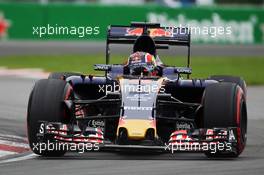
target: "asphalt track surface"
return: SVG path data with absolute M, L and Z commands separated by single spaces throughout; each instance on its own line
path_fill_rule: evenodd
M 43 158 L 38 156 L 34 156 L 26 160 L 6 163 L 0 161 L 0 175 L 42 175 L 53 174 L 60 175 L 71 174 L 75 175 L 102 174 L 106 175 L 111 174 L 116 175 L 137 174 L 142 175 L 149 174 L 153 175 L 192 174 L 239 174 L 241 175 L 264 174 L 264 115 L 264 87 L 248 87 L 248 115 L 249 119 L 248 126 L 248 140 L 246 149 L 238 159 L 220 159 L 212 160 L 208 159 L 202 154 L 179 153 L 173 154 L 166 154 L 156 155 L 128 153 L 119 154 L 115 153 L 86 153 L 82 154 L 74 153 L 67 153 L 63 158 Z M 0 133 L 26 137 L 25 130 L 26 110 L 29 93 L 33 85 L 36 80 L 30 79 L 24 79 L 12 77 L 0 77 Z
M 70 41 L 8 41 L 4 42 L 0 42 L 0 60 L 1 56 L 20 55 L 61 55 L 70 54 L 74 55 L 76 54 L 80 55 L 99 54 L 97 53 L 105 54 L 105 42 L 90 42 L 78 41 L 74 42 Z M 264 56 L 264 45 L 215 45 L 191 45 L 191 55 L 198 56 L 211 56 L 213 59 L 216 55 L 217 57 L 226 56 Z M 187 47 L 175 47 L 171 46 L 169 50 L 159 50 L 158 52 L 160 56 L 167 55 L 173 55 L 180 56 L 187 55 Z M 124 45 L 111 45 L 111 52 L 119 54 L 128 54 L 132 52 L 132 45 L 122 44 Z

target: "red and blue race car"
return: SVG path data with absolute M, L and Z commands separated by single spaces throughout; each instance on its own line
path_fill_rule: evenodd
M 29 97 L 27 122 L 29 144 L 34 153 L 44 156 L 61 156 L 75 148 L 81 149 L 90 144 L 91 151 L 102 151 L 106 150 L 119 151 L 125 150 L 134 151 L 142 150 L 146 151 L 169 152 L 185 151 L 189 152 L 202 152 L 209 157 L 238 157 L 244 149 L 246 144 L 247 126 L 246 85 L 242 78 L 231 76 L 212 76 L 206 79 L 190 79 L 189 76 L 192 71 L 190 67 L 190 34 L 187 28 L 168 28 L 152 23 L 132 23 L 128 26 L 111 25 L 108 30 L 106 44 L 106 64 L 98 64 L 94 66 L 95 70 L 104 71 L 104 75 L 100 76 L 86 75 L 78 73 L 63 72 L 51 73 L 48 79 L 39 80 L 35 85 Z M 166 49 L 173 46 L 186 46 L 188 50 L 187 67 L 178 67 L 164 65 L 158 55 L 157 49 Z M 109 64 L 110 56 L 110 44 L 133 44 L 133 50 L 125 64 Z

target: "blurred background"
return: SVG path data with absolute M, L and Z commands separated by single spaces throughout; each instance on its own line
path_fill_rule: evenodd
M 156 3 L 160 3 L 164 4 L 171 3 L 177 3 L 181 5 L 188 4 L 203 5 L 222 4 L 239 4 L 237 5 L 244 4 L 255 4 L 253 5 L 259 4 L 263 4 L 263 0 L 136 0 L 129 2 L 130 3 L 137 4 Z M 79 3 L 88 3 L 95 2 L 102 3 L 115 4 L 113 3 L 127 4 L 128 2 L 125 0 L 0 0 L 3 2 L 23 2 L 21 3 L 28 2 L 35 2 L 44 3 L 55 2 L 59 2 L 74 3 L 72 2 Z
M 205 35 L 196 34 L 192 34 L 192 44 L 191 55 L 193 59 L 192 64 L 194 71 L 194 77 L 206 77 L 210 74 L 225 74 L 240 75 L 246 78 L 250 84 L 264 84 L 264 80 L 259 76 L 264 75 L 262 68 L 264 64 L 264 0 L 129 0 L 131 1 L 123 0 L 0 0 L 0 67 L 9 68 L 40 68 L 47 72 L 54 71 L 83 71 L 88 73 L 93 72 L 91 64 L 104 62 L 105 44 L 107 26 L 111 24 L 116 24 L 129 25 L 131 21 L 142 21 L 160 23 L 164 26 L 192 26 L 201 28 L 206 27 L 217 27 L 221 26 L 225 28 L 230 27 L 231 33 L 224 32 L 224 34 L 213 36 L 209 34 Z M 49 34 L 45 33 L 40 36 L 40 28 L 49 26 L 56 27 L 90 27 L 92 34 L 81 35 L 76 34 L 76 30 L 68 34 Z M 170 48 L 169 51 L 160 51 L 163 60 L 168 63 L 174 65 L 185 64 L 186 56 L 186 49 L 182 48 Z M 119 45 L 111 48 L 113 59 L 115 63 L 123 61 L 131 52 L 131 47 Z
M 106 35 L 106 29 L 109 24 L 128 24 L 132 21 L 138 21 L 157 22 L 165 25 L 176 26 L 189 24 L 193 26 L 221 26 L 225 27 L 232 26 L 232 34 L 229 36 L 208 37 L 199 35 L 193 36 L 192 41 L 196 43 L 236 44 L 262 44 L 264 40 L 264 25 L 263 0 L 135 0 L 131 1 L 121 0 L 0 0 L 0 34 L 1 40 L 42 40 L 49 39 L 54 40 L 58 39 L 83 40 L 104 40 Z M 92 35 L 85 37 L 81 37 L 77 35 L 45 35 L 40 38 L 38 35 L 34 35 L 32 29 L 34 27 L 47 25 L 58 26 L 89 26 L 93 27 L 97 26 L 101 29 L 99 35 Z

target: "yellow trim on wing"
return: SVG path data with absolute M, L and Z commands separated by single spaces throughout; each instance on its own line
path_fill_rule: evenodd
M 126 129 L 128 134 L 128 138 L 131 139 L 136 140 L 145 139 L 145 136 L 148 129 L 154 129 L 154 137 L 156 137 L 157 136 L 156 131 L 156 125 L 154 120 L 148 120 L 132 119 L 129 119 L 125 120 L 121 121 L 123 122 L 119 122 L 119 125 L 117 131 L 118 132 L 120 128 L 124 128 Z M 118 136 L 119 133 L 117 133 Z

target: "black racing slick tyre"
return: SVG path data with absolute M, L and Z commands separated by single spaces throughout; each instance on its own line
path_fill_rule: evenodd
M 244 93 L 245 98 L 247 97 L 247 93 L 246 84 L 245 80 L 243 78 L 235 76 L 221 75 L 212 75 L 214 76 L 210 76 L 209 79 L 215 80 L 221 82 L 228 82 L 238 84 L 242 89 Z
M 48 78 L 49 79 L 62 79 L 62 80 L 67 78 L 71 76 L 80 76 L 83 74 L 71 72 L 53 72 L 52 74 L 51 72 Z
M 238 157 L 242 152 L 245 147 L 246 143 L 247 136 L 247 110 L 245 97 L 243 91 L 240 86 L 234 83 L 216 83 L 206 87 L 204 94 L 203 101 L 204 110 L 203 115 L 203 122 L 204 128 L 219 128 L 236 127 L 237 129 L 235 152 L 218 152 L 216 153 L 206 152 L 207 157 Z
M 60 150 L 62 149 L 56 150 L 57 149 L 50 150 L 48 149 L 44 150 L 40 150 L 40 144 L 44 144 L 47 142 L 53 143 L 54 141 L 50 140 L 46 140 L 41 143 L 38 139 L 37 135 L 40 130 L 40 125 L 39 121 L 69 123 L 70 119 L 69 110 L 68 112 L 65 104 L 64 106 L 63 100 L 66 100 L 72 98 L 72 89 L 70 85 L 66 82 L 62 80 L 52 79 L 45 79 L 37 81 L 30 95 L 28 104 L 27 119 L 27 131 L 29 144 L 32 151 L 36 154 L 43 156 L 63 156 L 67 150 Z M 46 145 L 41 145 L 44 146 Z

